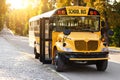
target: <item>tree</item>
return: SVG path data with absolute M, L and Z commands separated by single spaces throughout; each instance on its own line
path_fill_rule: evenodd
M 109 13 L 109 19 L 110 17 L 109 21 L 111 26 L 115 27 L 120 26 L 120 2 L 117 2 L 113 4 L 111 8 L 111 13 Z M 112 22 L 112 23 L 111 24 L 111 22 Z
M 112 39 L 114 42 L 113 44 L 118 47 L 120 47 L 120 26 L 118 26 L 114 28 L 114 35 Z
M 49 0 L 39 0 L 37 5 L 34 9 L 36 10 L 37 14 L 41 14 L 50 10 L 51 10 L 50 5 L 48 1 Z
M 52 0 L 48 1 L 50 2 L 53 8 L 59 8 L 67 6 L 73 6 L 77 5 L 81 6 L 85 6 L 84 0 Z
M 6 0 L 0 0 L 0 31 L 2 29 L 4 24 L 5 18 L 5 14 L 7 10 Z
M 85 0 L 86 6 L 90 7 L 94 7 L 94 4 L 95 0 Z
M 28 27 L 29 19 L 33 16 L 37 15 L 37 11 L 39 10 L 34 9 L 36 8 L 31 5 L 33 4 L 29 4 L 29 6 L 27 8 L 23 9 L 13 9 L 7 8 L 9 9 L 7 13 L 6 12 L 6 17 L 7 27 L 11 29 L 14 33 L 15 34 L 21 35 L 24 36 L 28 35 Z M 31 3 L 35 2 L 33 1 L 35 0 L 31 0 Z
M 70 6 L 70 2 L 73 0 L 56 0 L 55 4 L 55 8 L 65 7 L 66 6 Z
M 112 39 L 113 39 L 115 46 L 119 46 L 120 48 L 120 2 L 115 2 L 112 7 L 111 9 L 111 13 L 109 15 L 109 22 L 112 27 L 114 31 L 114 35 Z

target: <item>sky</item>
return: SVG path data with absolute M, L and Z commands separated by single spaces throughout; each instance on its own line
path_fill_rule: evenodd
M 9 3 L 11 6 L 11 8 L 16 8 L 17 9 L 24 8 L 28 6 L 29 0 L 6 0 L 6 3 Z

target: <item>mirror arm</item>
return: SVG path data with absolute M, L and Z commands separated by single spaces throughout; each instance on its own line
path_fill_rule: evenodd
M 67 46 L 66 45 L 65 40 L 66 42 L 67 37 L 68 36 L 64 35 L 63 40 L 63 47 Z

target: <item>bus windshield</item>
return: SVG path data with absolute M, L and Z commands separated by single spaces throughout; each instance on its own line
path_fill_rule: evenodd
M 83 31 L 87 32 L 92 31 L 92 32 L 99 31 L 99 20 L 100 22 L 99 18 L 101 17 L 97 16 L 83 16 L 85 17 L 81 16 L 57 16 L 53 18 L 52 21 L 52 25 L 54 26 L 54 30 L 60 32 L 62 32 L 65 28 L 69 29 L 73 32 L 83 32 Z

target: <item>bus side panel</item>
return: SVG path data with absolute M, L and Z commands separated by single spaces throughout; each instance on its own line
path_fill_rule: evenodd
M 35 36 L 34 33 L 34 23 L 33 22 L 29 22 L 29 45 L 32 47 L 34 47 Z

